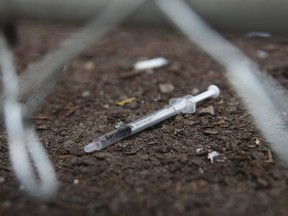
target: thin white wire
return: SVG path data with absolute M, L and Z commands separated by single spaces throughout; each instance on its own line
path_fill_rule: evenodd
M 41 61 L 32 65 L 20 80 L 20 86 L 18 83 L 18 78 L 13 65 L 12 56 L 8 48 L 4 37 L 0 34 L 0 57 L 3 75 L 4 93 L 4 113 L 6 126 L 8 137 L 9 152 L 12 166 L 18 179 L 21 183 L 26 191 L 37 198 L 48 199 L 54 196 L 57 193 L 58 183 L 55 172 L 47 155 L 36 134 L 33 129 L 24 124 L 23 118 L 32 113 L 37 106 L 49 92 L 58 78 L 57 72 L 63 64 L 78 54 L 92 43 L 96 43 L 107 31 L 112 29 L 129 16 L 129 14 L 142 4 L 146 0 L 136 0 L 132 1 L 128 0 L 113 0 L 103 12 L 95 19 L 81 30 L 72 35 L 69 39 L 62 42 L 59 48 L 51 52 Z M 16 99 L 21 95 L 29 93 L 33 92 L 28 99 L 25 114 L 23 111 L 23 107 Z
M 13 61 L 13 57 L 9 49 L 4 37 L 1 32 L 0 37 L 0 57 L 3 81 L 5 99 L 4 100 L 4 109 L 5 123 L 8 136 L 8 140 L 9 152 L 12 166 L 18 179 L 26 191 L 27 191 L 33 196 L 43 199 L 48 199 L 54 196 L 58 187 L 58 183 L 55 171 L 45 151 L 33 129 L 26 126 L 23 120 L 22 105 L 17 101 L 18 91 L 18 80 Z
M 159 7 L 174 23 L 182 31 L 193 41 L 227 69 L 227 77 L 230 82 L 237 92 L 242 98 L 246 106 L 253 116 L 258 127 L 266 138 L 270 143 L 273 150 L 288 164 L 288 150 L 287 146 L 288 136 L 288 126 L 287 122 L 288 106 L 287 91 L 271 77 L 260 71 L 256 63 L 251 60 L 242 52 L 219 34 L 213 30 L 182 0 L 154 0 Z
M 79 31 L 73 34 L 67 39 L 60 43 L 57 49 L 53 50 L 43 57 L 43 59 L 33 64 L 29 65 L 28 69 L 19 77 L 20 89 L 21 89 L 19 97 L 22 98 L 29 94 L 26 104 L 27 116 L 31 115 L 50 91 L 58 79 L 61 71 L 60 71 L 64 64 L 84 50 L 84 49 L 100 40 L 104 34 L 113 29 L 124 20 L 128 18 L 130 14 L 143 4 L 146 0 L 110 0 L 110 1 L 106 8 L 89 23 Z

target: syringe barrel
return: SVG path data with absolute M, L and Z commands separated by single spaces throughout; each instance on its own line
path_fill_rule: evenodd
M 98 151 L 111 145 L 131 135 L 131 127 L 128 125 L 126 125 L 116 130 L 112 131 L 92 140 L 93 141 L 84 147 L 84 151 L 88 153 L 92 152 L 96 150 Z
M 100 140 L 101 144 L 101 149 L 106 147 L 123 139 L 131 135 L 132 135 L 131 125 L 126 125 L 120 128 L 107 133 L 102 136 L 99 137 L 93 140 L 94 141 L 99 142 Z
M 120 128 L 107 133 L 97 138 L 96 138 L 90 143 L 84 147 L 84 151 L 88 153 L 96 150 L 100 150 L 109 146 L 121 140 L 149 127 L 158 123 L 181 112 L 185 109 L 186 105 L 186 104 L 185 100 L 184 100 L 173 105 L 155 112 L 137 120 L 130 123 Z
M 134 121 L 128 124 L 130 127 L 131 125 L 132 134 L 136 133 L 147 128 L 152 126 L 160 122 L 173 116 L 182 112 L 186 107 L 186 101 L 184 100 L 171 106 L 167 106 L 167 107 L 158 111 L 152 113 L 144 117 Z

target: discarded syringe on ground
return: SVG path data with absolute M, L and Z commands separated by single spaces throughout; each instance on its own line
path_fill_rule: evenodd
M 152 126 L 166 119 L 178 114 L 183 113 L 194 113 L 196 110 L 196 103 L 201 101 L 207 98 L 216 98 L 221 93 L 218 87 L 214 85 L 209 86 L 207 91 L 195 96 L 189 95 L 179 98 L 173 98 L 169 100 L 169 106 L 160 110 L 154 112 L 146 116 L 125 125 L 125 124 L 119 128 L 99 137 L 95 139 L 90 143 L 84 147 L 84 150 L 87 154 L 96 150 L 100 150 L 113 144 L 140 131 Z

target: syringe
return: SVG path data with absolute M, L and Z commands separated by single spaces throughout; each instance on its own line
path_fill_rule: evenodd
M 84 147 L 84 150 L 87 154 L 96 150 L 98 151 L 115 143 L 138 132 L 154 125 L 160 122 L 177 114 L 182 113 L 194 113 L 196 110 L 196 103 L 210 97 L 215 98 L 220 94 L 219 88 L 215 85 L 210 85 L 207 91 L 195 96 L 189 95 L 179 98 L 173 98 L 169 100 L 169 106 L 160 110 L 154 112 L 146 116 L 132 122 L 128 124 L 124 125 L 117 129 L 110 132 L 95 139 Z

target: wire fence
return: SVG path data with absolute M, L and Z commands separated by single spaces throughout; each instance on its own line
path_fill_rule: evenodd
M 56 194 L 58 186 L 56 174 L 43 147 L 32 128 L 25 120 L 30 117 L 53 88 L 58 79 L 64 65 L 90 45 L 96 42 L 108 31 L 116 27 L 123 22 L 136 10 L 141 10 L 146 0 L 125 0 L 119 1 L 115 0 L 108 3 L 96 17 L 91 20 L 88 24 L 61 43 L 59 47 L 46 55 L 38 62 L 31 64 L 21 76 L 17 78 L 12 59 L 12 55 L 8 47 L 6 39 L 1 34 L 0 41 L 0 49 L 2 74 L 4 90 L 1 96 L 1 107 L 4 114 L 6 127 L 8 134 L 9 153 L 13 169 L 18 179 L 28 193 L 34 197 L 50 199 Z M 283 114 L 288 112 L 287 91 L 268 75 L 260 71 L 256 63 L 251 60 L 241 51 L 208 26 L 193 10 L 188 4 L 181 0 L 153 0 L 158 8 L 166 15 L 173 25 L 177 26 L 191 41 L 195 43 L 217 61 L 225 67 L 228 80 L 242 99 L 248 110 L 254 118 L 257 125 L 271 145 L 272 149 L 281 156 L 284 162 L 288 163 L 288 150 L 286 146 L 287 138 L 287 120 Z M 18 101 L 25 99 L 23 105 Z

